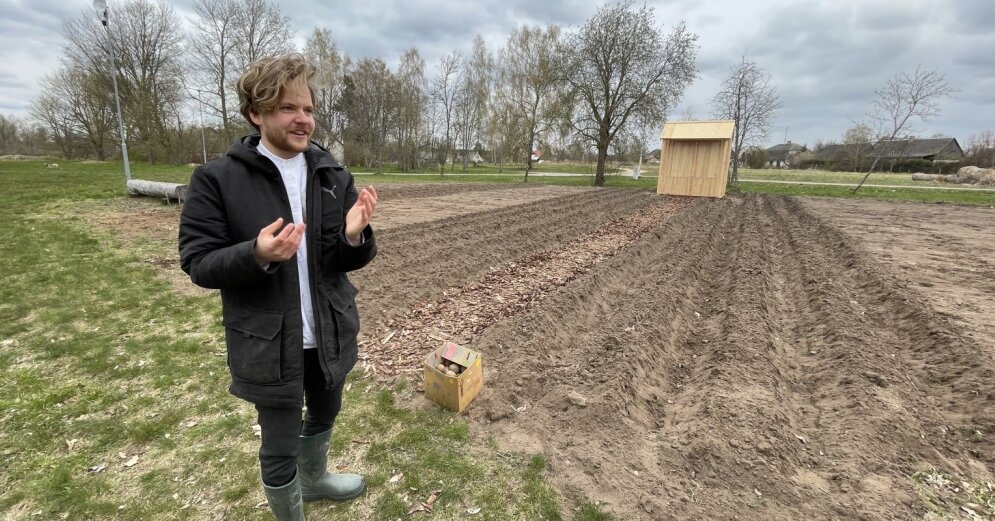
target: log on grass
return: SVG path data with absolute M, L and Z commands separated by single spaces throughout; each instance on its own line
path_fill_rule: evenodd
M 184 184 L 139 180 L 132 180 L 126 181 L 129 195 L 141 195 L 159 197 L 167 200 L 176 200 L 182 203 L 185 198 L 185 194 L 188 186 Z

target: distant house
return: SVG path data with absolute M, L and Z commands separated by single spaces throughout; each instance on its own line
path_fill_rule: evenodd
M 956 139 L 944 137 L 925 139 L 907 138 L 891 140 L 882 140 L 876 144 L 870 154 L 873 157 L 883 159 L 917 159 L 935 162 L 958 161 L 964 158 L 965 154 Z
M 660 159 L 661 155 L 661 149 L 655 149 L 650 152 L 644 159 L 647 164 L 659 164 Z
M 468 163 L 476 166 L 484 162 L 483 158 L 477 150 L 473 149 L 468 150 L 464 149 L 456 149 L 454 151 L 457 163 L 461 164 L 465 158 Z M 451 164 L 453 161 L 451 156 L 447 160 L 447 164 Z
M 476 166 L 484 162 L 483 158 L 478 151 L 469 151 L 467 161 L 475 166 Z
M 540 149 L 536 149 L 532 152 L 531 157 L 531 161 L 536 162 L 540 162 L 542 157 L 542 152 Z
M 791 166 L 791 158 L 801 152 L 808 151 L 805 146 L 789 142 L 773 146 L 767 149 L 767 165 L 776 168 L 786 168 Z

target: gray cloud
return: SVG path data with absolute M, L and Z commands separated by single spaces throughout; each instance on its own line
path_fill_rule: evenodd
M 995 18 L 995 2 L 988 0 L 839 0 L 830 2 L 811 0 L 650 0 L 658 25 L 666 32 L 682 19 L 699 38 L 699 78 L 673 113 L 679 114 L 689 106 L 698 118 L 711 116 L 710 102 L 732 64 L 744 55 L 769 70 L 783 106 L 771 132 L 770 144 L 784 139 L 786 126 L 791 141 L 813 144 L 818 140 L 837 139 L 852 121 L 865 118 L 875 91 L 898 72 L 914 70 L 916 66 L 939 69 L 958 90 L 954 98 L 942 102 L 940 118 L 923 127 L 925 134 L 944 132 L 964 141 L 972 134 L 995 125 L 995 36 L 989 26 Z M 502 46 L 513 29 L 523 24 L 578 27 L 595 12 L 598 3 L 587 0 L 480 0 L 472 3 L 449 0 L 345 0 L 333 3 L 314 0 L 281 3 L 294 26 L 299 47 L 314 27 L 330 27 L 341 50 L 353 57 L 380 57 L 393 66 L 406 48 L 416 47 L 427 62 L 427 74 L 432 74 L 440 57 L 455 50 L 469 52 L 475 34 L 481 34 L 492 53 Z M 29 101 L 36 93 L 39 78 L 55 71 L 63 43 L 60 32 L 62 18 L 73 18 L 93 10 L 88 0 L 0 0 L 0 111 L 25 116 Z M 181 17 L 192 17 L 193 0 L 175 0 L 171 3 Z
M 995 19 L 995 4 L 989 0 L 957 0 L 949 6 L 954 12 L 954 21 L 956 25 L 953 29 L 962 34 L 975 33 L 986 35 L 991 35 L 992 24 Z

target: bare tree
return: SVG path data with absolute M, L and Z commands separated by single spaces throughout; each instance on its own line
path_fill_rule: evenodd
M 842 148 L 845 159 L 846 158 L 850 168 L 854 171 L 860 171 L 864 160 L 869 154 L 873 146 L 873 131 L 866 123 L 856 123 L 844 133 L 842 140 Z
M 96 159 L 104 161 L 106 154 L 105 144 L 112 138 L 116 123 L 112 97 L 105 77 L 90 71 L 85 67 L 78 64 L 64 63 L 53 75 L 45 77 L 42 81 L 42 90 L 54 96 L 59 100 L 58 108 L 73 120 L 73 127 L 80 135 L 85 137 Z M 51 126 L 54 121 L 56 126 L 63 127 L 61 117 L 53 119 L 50 112 L 57 107 L 47 104 L 48 117 L 38 118 Z M 52 136 L 61 136 L 64 132 L 52 127 Z
M 900 135 L 912 133 L 916 121 L 928 122 L 939 113 L 939 101 L 953 94 L 953 89 L 947 83 L 943 74 L 935 70 L 925 70 L 918 66 L 912 75 L 903 72 L 888 81 L 884 87 L 875 91 L 876 98 L 872 102 L 871 118 L 877 123 L 877 151 L 870 167 L 853 192 L 858 191 L 873 171 L 884 154 L 884 149 L 889 148 Z M 904 147 L 899 147 L 899 158 L 904 152 Z
M 282 15 L 279 4 L 268 3 L 264 0 L 244 0 L 235 14 L 236 41 L 234 51 L 236 62 L 236 70 L 241 71 L 245 70 L 248 64 L 260 58 L 290 53 L 294 50 L 293 40 L 294 34 L 289 17 Z
M 465 61 L 458 88 L 457 102 L 455 108 L 454 117 L 457 139 L 461 146 L 462 154 L 461 160 L 463 171 L 467 170 L 471 149 L 475 149 L 483 132 L 488 103 L 491 92 L 491 70 L 493 66 L 493 59 L 487 50 L 483 39 L 479 34 L 474 38 L 473 51 L 469 59 Z
M 488 126 L 488 133 L 493 155 L 492 161 L 498 165 L 498 173 L 502 172 L 507 158 L 522 157 L 520 150 L 525 150 L 521 144 L 527 141 L 518 134 L 519 126 L 516 122 L 511 105 L 507 100 L 507 96 L 502 93 L 505 86 L 498 84 L 495 89 L 496 93 L 489 111 Z
M 398 110 L 395 128 L 398 154 L 398 165 L 400 170 L 407 171 L 417 168 L 421 160 L 420 147 L 422 142 L 423 118 L 426 108 L 427 99 L 426 94 L 425 61 L 420 55 L 416 48 L 411 47 L 402 56 L 397 70 L 398 90 L 397 97 L 395 102 Z
M 179 117 L 177 110 L 181 97 L 183 76 L 181 64 L 182 50 L 182 35 L 180 21 L 171 6 L 160 0 L 157 4 L 147 0 L 134 0 L 124 5 L 123 14 L 115 19 L 115 49 L 120 73 L 123 79 L 121 92 L 122 100 L 128 99 L 129 116 L 136 130 L 136 137 L 144 146 L 149 162 L 156 162 L 161 149 L 166 147 L 171 130 L 176 129 L 174 123 Z
M 112 10 L 115 14 L 108 26 L 109 33 L 96 21 L 88 8 L 78 18 L 64 23 L 63 34 L 67 42 L 64 61 L 105 78 L 106 85 L 112 85 L 106 56 L 113 55 L 112 67 L 117 69 L 120 79 L 120 95 L 127 133 L 139 140 L 149 161 L 154 162 L 164 147 L 168 147 L 169 133 L 174 131 L 183 79 L 181 60 L 183 50 L 179 19 L 171 7 L 163 1 L 131 0 Z
M 506 44 L 499 54 L 498 66 L 502 100 L 510 111 L 510 123 L 518 126 L 511 134 L 523 140 L 516 148 L 523 152 L 526 182 L 533 164 L 532 153 L 538 143 L 545 134 L 556 126 L 562 81 L 560 73 L 561 61 L 559 57 L 560 31 L 559 26 L 551 25 L 544 29 L 525 25 L 513 31 Z
M 357 62 L 355 69 L 346 77 L 345 88 L 339 104 L 345 117 L 346 133 L 349 142 L 359 148 L 366 166 L 374 168 L 377 174 L 382 173 L 384 156 L 388 137 L 396 120 L 397 107 L 394 103 L 394 98 L 397 92 L 397 80 L 381 59 L 363 58 Z
M 454 52 L 441 58 L 439 63 L 429 91 L 429 97 L 435 108 L 435 112 L 439 125 L 439 131 L 441 140 L 437 155 L 440 165 L 440 175 L 444 175 L 446 162 L 453 150 L 453 122 L 455 108 L 459 91 L 459 80 L 460 66 L 462 59 L 458 51 Z
M 687 104 L 684 109 L 681 113 L 677 118 L 677 120 L 682 121 L 692 121 L 697 119 L 697 114 L 695 108 L 692 104 Z
M 191 22 L 193 27 L 186 45 L 188 67 L 194 74 L 196 83 L 205 86 L 206 92 L 198 94 L 197 100 L 209 109 L 212 114 L 221 119 L 223 132 L 226 142 L 232 138 L 231 120 L 237 117 L 237 99 L 232 84 L 238 75 L 234 58 L 238 41 L 238 30 L 236 23 L 242 6 L 235 0 L 197 0 L 193 6 L 197 16 Z
M 117 128 L 114 101 L 104 77 L 87 71 L 82 68 L 68 67 L 61 69 L 53 81 L 53 90 L 60 93 L 68 104 L 73 115 L 85 133 L 97 160 L 104 160 L 106 156 L 106 144 L 113 140 Z
M 770 84 L 770 75 L 760 66 L 743 56 L 740 62 L 730 68 L 730 72 L 712 101 L 714 114 L 717 118 L 735 120 L 732 147 L 732 157 L 737 159 L 731 162 L 733 166 L 729 176 L 729 184 L 733 189 L 738 188 L 738 174 L 739 158 L 746 145 L 759 144 L 767 137 L 772 120 L 781 106 L 775 90 Z
M 76 148 L 76 144 L 80 135 L 79 125 L 73 115 L 68 103 L 53 92 L 44 91 L 41 95 L 32 100 L 30 111 L 32 117 L 48 129 L 49 134 L 62 155 L 63 159 L 73 159 Z
M 995 132 L 989 128 L 979 133 L 971 136 L 968 140 L 966 153 L 968 162 L 973 163 L 974 166 L 985 168 L 991 168 L 995 167 Z
M 317 101 L 315 112 L 316 129 L 314 139 L 327 148 L 332 149 L 342 145 L 341 140 L 342 123 L 340 114 L 335 110 L 335 106 L 342 94 L 344 87 L 343 59 L 339 52 L 331 31 L 326 28 L 316 28 L 308 38 L 305 45 L 304 54 L 310 63 L 316 67 L 317 71 L 314 81 L 316 89 L 314 93 Z
M 666 38 L 655 25 L 653 9 L 645 5 L 634 10 L 632 0 L 624 0 L 616 4 L 603 6 L 568 41 L 563 53 L 567 58 L 564 78 L 570 84 L 577 109 L 571 115 L 570 122 L 575 130 L 597 148 L 596 186 L 603 186 L 609 147 L 630 118 L 637 115 L 647 122 L 659 122 L 665 118 L 667 110 L 676 104 L 695 77 L 696 36 L 688 31 L 683 23 L 678 24 Z
M 17 149 L 18 142 L 20 137 L 20 126 L 19 122 L 15 117 L 2 114 L 0 114 L 0 155 L 13 154 Z

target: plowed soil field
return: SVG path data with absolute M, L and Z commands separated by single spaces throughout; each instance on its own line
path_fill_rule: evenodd
M 995 513 L 995 209 L 756 196 L 694 201 L 626 190 L 421 185 L 384 187 L 375 223 L 380 254 L 370 266 L 354 274 L 363 322 L 361 370 L 386 382 L 404 377 L 418 386 L 421 359 L 443 340 L 453 339 L 484 353 L 485 388 L 465 413 L 478 437 L 497 439 L 502 449 L 545 454 L 551 480 L 570 506 L 593 499 L 618 519 L 990 519 Z M 416 393 L 412 406 L 432 406 Z

